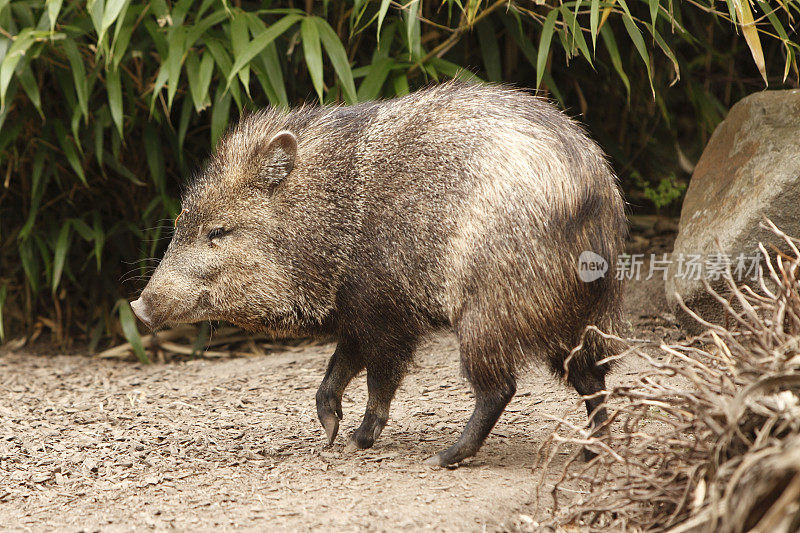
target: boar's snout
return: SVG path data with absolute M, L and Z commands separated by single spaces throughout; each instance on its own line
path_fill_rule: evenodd
M 149 307 L 145 300 L 141 296 L 130 304 L 132 309 L 134 313 L 148 328 L 153 329 L 155 325 L 151 315 L 151 312 Z

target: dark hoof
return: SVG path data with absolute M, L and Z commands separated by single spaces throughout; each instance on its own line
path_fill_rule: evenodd
M 449 465 L 442 460 L 440 454 L 437 454 L 430 457 L 423 461 L 423 465 L 431 467 L 445 467 Z
M 366 449 L 372 447 L 375 441 L 381 433 L 386 424 L 387 420 L 379 417 L 371 413 L 366 413 L 359 428 L 354 431 L 348 444 L 347 449 Z
M 348 440 L 348 441 L 344 449 L 344 453 L 347 454 L 351 454 L 358 451 L 359 451 L 365 448 L 363 448 L 358 445 L 359 444 L 355 442 L 352 437 Z
M 339 426 L 339 421 L 342 417 L 341 401 L 332 394 L 328 394 L 317 392 L 317 407 L 318 417 L 326 433 L 329 444 L 332 444 L 338 432 Z
M 326 433 L 328 440 L 328 445 L 333 443 L 338 432 L 339 426 L 339 419 L 334 416 L 326 414 L 323 418 L 322 414 L 320 417 L 320 421 Z
M 469 453 L 465 450 L 454 450 L 451 448 L 438 453 L 425 460 L 423 464 L 427 466 L 453 469 L 457 468 L 461 462 L 475 455 L 475 452 Z
M 345 448 L 345 453 L 351 453 L 360 450 L 371 448 L 374 444 L 375 438 L 372 434 L 368 434 L 364 432 L 359 427 L 351 436 Z

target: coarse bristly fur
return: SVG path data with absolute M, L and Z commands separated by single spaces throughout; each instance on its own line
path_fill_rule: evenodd
M 205 171 L 187 186 L 175 234 L 164 258 L 133 308 L 151 328 L 166 323 L 221 319 L 252 329 L 334 335 L 339 341 L 317 396 L 318 415 L 332 443 L 338 430 L 342 394 L 349 381 L 366 367 L 369 398 L 363 422 L 352 436 L 350 447 L 370 447 L 387 422 L 390 403 L 422 336 L 436 329 L 450 328 L 458 338 L 463 372 L 476 390 L 476 410 L 458 442 L 429 461 L 443 466 L 474 455 L 515 392 L 516 376 L 532 361 L 541 360 L 586 396 L 602 391 L 608 365 L 595 362 L 614 353 L 616 346 L 599 334 L 586 334 L 582 348 L 566 361 L 589 324 L 614 334 L 621 319 L 621 282 L 614 277 L 615 258 L 622 252 L 627 230 L 623 199 L 602 151 L 577 124 L 545 100 L 507 87 L 448 83 L 398 98 L 346 107 L 304 107 L 288 112 L 273 109 L 247 115 L 223 137 Z M 578 256 L 589 250 L 608 260 L 609 272 L 595 281 L 583 282 L 578 273 Z M 606 419 L 601 393 L 585 402 L 596 426 Z

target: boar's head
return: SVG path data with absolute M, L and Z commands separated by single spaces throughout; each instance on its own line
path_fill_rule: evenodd
M 163 258 L 138 299 L 131 303 L 134 313 L 153 330 L 166 324 L 197 322 L 207 320 L 225 320 L 252 330 L 292 331 L 303 327 L 297 323 L 319 311 L 319 307 L 311 304 L 298 277 L 296 261 L 289 257 L 296 246 L 297 230 L 287 212 L 297 196 L 297 188 L 281 191 L 294 176 L 297 142 L 294 134 L 288 131 L 267 132 L 241 124 L 222 140 L 204 172 L 188 185 L 182 197 L 182 211 L 175 223 L 175 232 Z

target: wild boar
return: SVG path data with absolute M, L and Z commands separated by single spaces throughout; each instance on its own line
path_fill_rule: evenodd
M 448 83 L 398 98 L 343 107 L 303 107 L 287 112 L 273 108 L 245 116 L 223 137 L 204 171 L 187 186 L 182 197 L 182 211 L 166 253 L 132 309 L 152 329 L 167 323 L 224 320 L 248 329 L 296 334 L 336 336 L 338 343 L 316 396 L 317 413 L 331 444 L 338 433 L 343 391 L 354 377 L 366 368 L 369 397 L 362 423 L 350 438 L 350 447 L 370 448 L 387 423 L 391 402 L 421 339 L 432 331 L 450 328 L 458 339 L 462 372 L 474 388 L 476 407 L 457 443 L 427 460 L 429 464 L 448 465 L 475 455 L 515 392 L 518 375 L 533 361 L 540 360 L 587 398 L 586 407 L 595 428 L 607 419 L 602 405 L 608 364 L 600 361 L 615 352 L 616 343 L 592 330 L 583 335 L 588 324 L 613 334 L 621 321 L 621 283 L 614 275 L 614 259 L 622 252 L 628 226 L 617 181 L 601 150 L 576 123 L 544 99 L 508 87 Z M 578 267 L 583 252 L 599 255 L 606 270 L 587 278 Z

